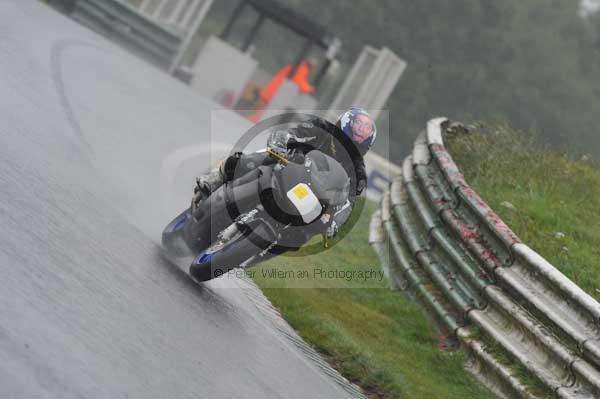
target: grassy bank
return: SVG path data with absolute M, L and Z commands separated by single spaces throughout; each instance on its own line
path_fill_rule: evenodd
M 314 255 L 302 251 L 296 257 L 281 257 L 256 268 L 255 279 L 269 298 L 304 339 L 321 351 L 348 378 L 363 387 L 374 398 L 484 398 L 493 396 L 473 381 L 463 370 L 464 354 L 439 351 L 437 334 L 431 322 L 423 316 L 421 310 L 402 296 L 387 290 L 387 281 L 376 278 L 357 280 L 343 277 L 362 271 L 380 271 L 377 257 L 367 243 L 368 220 L 377 205 L 368 203 L 353 230 L 337 245 L 328 251 Z M 538 148 L 529 137 L 502 126 L 479 128 L 472 134 L 453 138 L 447 143 L 451 153 L 468 181 L 524 242 L 540 253 L 592 296 L 600 301 L 600 170 L 587 160 L 570 160 L 567 156 Z M 326 277 L 316 271 L 346 271 L 344 276 Z M 291 272 L 278 277 L 272 270 Z
M 390 291 L 385 280 L 380 281 L 377 273 L 380 269 L 377 257 L 368 244 L 368 222 L 376 204 L 368 204 L 351 232 L 340 242 L 328 251 L 313 255 L 278 258 L 255 268 L 255 279 L 267 296 L 302 337 L 327 357 L 342 374 L 365 389 L 371 398 L 491 398 L 492 396 L 463 370 L 464 356 L 461 352 L 444 352 L 439 349 L 439 343 L 434 326 L 422 313 L 421 309 L 401 295 Z M 314 270 L 337 271 L 337 277 L 324 277 L 323 273 Z M 272 270 L 287 272 L 278 277 Z M 359 276 L 372 276 L 368 280 Z
M 472 134 L 454 138 L 447 143 L 451 154 L 469 183 L 526 244 L 538 252 L 591 295 L 600 301 L 600 170 L 587 160 L 570 160 L 566 155 L 541 149 L 534 144 L 533 140 L 502 126 L 480 128 Z

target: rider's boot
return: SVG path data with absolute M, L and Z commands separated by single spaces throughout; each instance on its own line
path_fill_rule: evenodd
M 196 186 L 194 189 L 194 194 L 193 201 L 194 206 L 198 205 L 202 201 L 209 197 L 211 193 L 215 191 L 225 183 L 225 179 L 221 171 L 221 167 L 215 171 L 196 178 Z
M 241 152 L 237 152 L 222 161 L 216 171 L 211 172 L 196 179 L 196 186 L 194 190 L 194 197 L 192 201 L 192 207 L 196 206 L 203 200 L 207 198 L 215 191 L 225 183 L 233 180 L 236 167 L 242 154 Z

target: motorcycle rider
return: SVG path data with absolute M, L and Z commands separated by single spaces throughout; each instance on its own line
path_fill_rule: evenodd
M 301 123 L 294 127 L 272 133 L 269 139 L 269 145 L 283 148 L 296 148 L 305 153 L 311 150 L 316 149 L 336 159 L 344 168 L 350 178 L 349 202 L 342 212 L 334 216 L 334 220 L 327 233 L 328 238 L 334 236 L 337 232 L 338 228 L 348 220 L 356 197 L 361 195 L 367 185 L 367 179 L 363 157 L 373 145 L 376 137 L 376 128 L 374 120 L 367 111 L 361 108 L 353 107 L 341 114 L 334 125 L 323 118 L 314 118 Z M 267 162 L 268 156 L 263 152 L 245 154 L 237 152 L 222 161 L 217 170 L 197 178 L 192 206 L 209 197 L 211 193 L 223 185 Z

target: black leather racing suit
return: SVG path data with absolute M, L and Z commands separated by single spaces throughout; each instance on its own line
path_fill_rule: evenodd
M 288 130 L 293 136 L 304 139 L 315 137 L 298 146 L 309 146 L 308 150 L 313 149 L 317 149 L 337 160 L 344 168 L 350 178 L 350 191 L 351 201 L 353 201 L 354 197 L 360 195 L 367 185 L 367 178 L 364 161 L 363 157 L 369 149 L 368 144 L 357 144 L 345 135 L 341 129 L 327 121 L 320 118 L 316 118 L 302 123 L 295 127 Z
M 367 185 L 367 176 L 363 157 L 369 149 L 368 144 L 357 144 L 345 135 L 341 129 L 322 118 L 314 118 L 286 130 L 294 137 L 303 141 L 291 144 L 305 153 L 315 148 L 337 160 L 345 169 L 350 179 L 350 198 L 352 202 L 356 196 L 360 195 Z M 266 156 L 263 152 L 247 154 L 239 153 L 224 160 L 224 172 L 228 181 L 237 177 L 241 176 L 262 164 Z
M 363 156 L 369 149 L 368 144 L 360 145 L 355 143 L 349 138 L 336 126 L 321 118 L 316 118 L 300 123 L 295 127 L 286 129 L 288 133 L 294 138 L 300 139 L 300 141 L 291 140 L 289 145 L 299 149 L 304 153 L 317 149 L 337 160 L 344 168 L 350 179 L 349 203 L 338 213 L 333 217 L 334 223 L 334 230 L 328 235 L 333 236 L 339 227 L 349 219 L 355 199 L 360 195 L 367 185 L 367 178 Z M 263 152 L 257 152 L 248 154 L 238 153 L 227 158 L 224 162 L 223 167 L 226 181 L 231 181 L 253 170 L 260 165 L 277 161 Z M 298 248 L 302 245 L 303 241 L 307 241 L 314 232 L 308 234 L 307 230 L 307 236 L 298 240 Z

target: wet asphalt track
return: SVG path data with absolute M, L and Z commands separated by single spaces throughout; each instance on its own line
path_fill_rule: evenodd
M 0 398 L 346 398 L 352 396 L 287 337 L 262 307 L 260 296 L 242 280 L 223 278 L 199 287 L 163 257 L 159 242 L 161 228 L 187 203 L 195 172 L 208 167 L 247 126 L 240 118 L 228 113 L 211 113 L 211 104 L 192 93 L 186 87 L 34 0 L 0 0 Z

